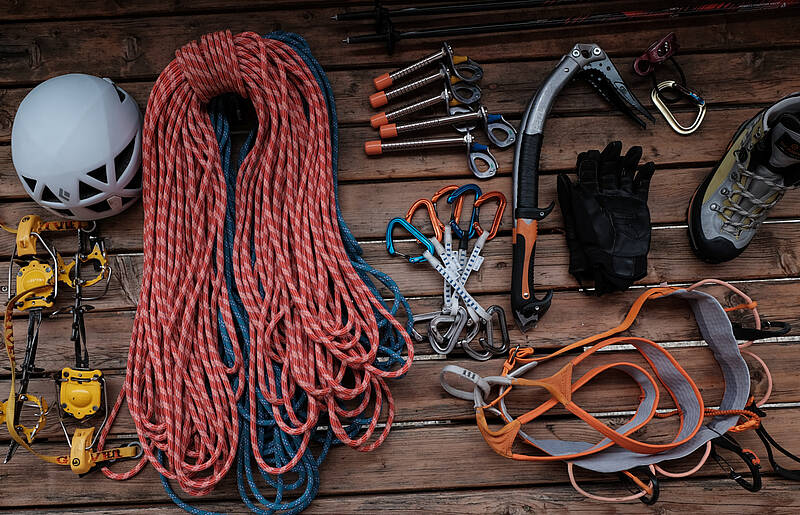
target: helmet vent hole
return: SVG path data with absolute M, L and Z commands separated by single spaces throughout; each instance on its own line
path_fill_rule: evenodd
M 87 173 L 87 175 L 103 183 L 108 184 L 107 171 L 106 167 L 107 166 L 103 165 Z
M 44 186 L 42 193 L 42 200 L 48 202 L 60 202 L 59 198 L 52 192 L 48 186 Z
M 98 189 L 93 187 L 79 180 L 79 196 L 80 200 L 85 200 L 94 196 L 98 194 L 103 193 Z
M 115 89 L 119 97 L 120 101 L 120 102 L 124 102 L 126 96 L 125 92 L 120 89 L 120 88 L 115 86 Z
M 37 180 L 29 178 L 24 176 L 21 178 L 23 178 L 28 187 L 31 191 L 32 192 L 34 192 L 37 184 Z
M 134 189 L 134 190 L 142 188 L 142 171 L 141 167 L 140 167 L 125 187 L 127 189 Z
M 68 217 L 74 217 L 74 213 L 71 210 L 67 209 L 55 209 L 53 210 L 57 212 L 63 216 Z
M 136 139 L 134 136 L 129 143 L 114 159 L 115 174 L 118 181 L 124 173 L 130 163 L 134 150 Z
M 88 209 L 92 211 L 97 213 L 101 213 L 110 210 L 112 208 L 107 201 L 103 201 L 94 204 L 85 206 Z

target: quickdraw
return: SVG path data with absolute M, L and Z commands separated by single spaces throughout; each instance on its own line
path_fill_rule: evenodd
M 92 450 L 96 444 L 95 427 L 78 427 L 71 439 L 64 423 L 65 417 L 84 424 L 101 410 L 105 386 L 101 370 L 88 370 L 88 354 L 86 350 L 83 313 L 90 306 L 82 306 L 82 287 L 110 278 L 111 273 L 101 240 L 91 238 L 96 243 L 92 251 L 85 250 L 84 242 L 89 241 L 86 230 L 92 224 L 72 221 L 43 222 L 37 215 L 24 216 L 17 229 L 2 228 L 16 234 L 16 243 L 9 272 L 9 296 L 4 315 L 4 341 L 11 368 L 11 386 L 8 400 L 0 405 L 0 423 L 5 423 L 12 440 L 4 462 L 9 462 L 19 445 L 44 461 L 70 467 L 75 474 L 85 474 L 99 462 L 138 457 L 142 449 L 135 445 L 99 451 Z M 36 370 L 34 362 L 38 343 L 38 331 L 43 309 L 53 306 L 61 282 L 75 289 L 75 305 L 73 309 L 73 336 L 76 352 L 76 368 L 65 367 L 56 381 L 57 401 L 49 407 L 44 397 L 31 395 L 27 391 L 31 374 Z M 69 455 L 50 455 L 39 453 L 31 447 L 37 435 L 46 425 L 47 417 L 54 405 L 70 449 Z M 42 233 L 55 231 L 63 232 L 77 230 L 81 244 L 74 261 L 66 265 L 54 246 L 43 239 Z M 17 388 L 17 364 L 14 350 L 13 313 L 15 308 L 29 313 L 27 342 L 20 380 Z M 81 264 L 95 260 L 100 273 L 87 281 L 81 278 Z M 31 428 L 21 424 L 20 417 L 23 407 L 34 407 L 36 421 Z M 10 280 L 14 263 L 18 265 L 16 294 L 11 295 Z M 37 244 L 46 250 L 51 263 L 44 263 L 38 259 Z
M 449 365 L 442 370 L 441 383 L 444 390 L 456 397 L 474 402 L 478 427 L 487 444 L 500 455 L 523 461 L 567 461 L 570 480 L 578 491 L 591 498 L 612 501 L 639 499 L 646 503 L 653 503 L 659 494 L 656 472 L 672 477 L 684 477 L 697 471 L 709 457 L 730 472 L 729 476 L 746 489 L 756 492 L 761 484 L 759 459 L 754 452 L 741 448 L 728 432 L 758 428 L 763 435 L 757 404 L 749 404 L 750 375 L 742 353 L 756 358 L 770 378 L 769 370 L 762 360 L 746 349 L 753 341 L 737 345 L 726 311 L 737 309 L 752 309 L 757 331 L 762 326 L 754 302 L 742 292 L 722 281 L 704 280 L 688 288 L 662 287 L 647 290 L 634 304 L 621 324 L 607 331 L 568 345 L 550 354 L 536 356 L 530 348 L 512 348 L 501 375 L 484 377 L 461 367 Z M 641 338 L 614 336 L 631 327 L 646 300 L 667 297 L 682 298 L 691 304 L 701 333 L 720 365 L 725 383 L 725 392 L 720 406 L 713 409 L 705 406 L 699 390 L 690 377 L 669 352 L 654 342 Z M 624 372 L 639 385 L 641 392 L 638 406 L 629 420 L 621 426 L 613 429 L 573 402 L 572 394 L 611 368 Z M 539 439 L 525 432 L 522 428 L 558 404 L 597 430 L 604 438 L 595 443 Z M 586 492 L 577 485 L 573 472 L 575 465 L 601 473 L 620 472 L 642 490 L 638 494 L 620 498 L 604 498 Z M 641 353 L 656 375 L 631 362 L 616 362 L 591 369 L 575 381 L 572 376 L 575 367 L 601 349 L 613 344 L 628 344 Z M 680 415 L 679 428 L 669 443 L 651 443 L 633 438 L 631 433 L 643 427 L 654 417 Z M 550 395 L 550 399 L 519 417 L 511 416 L 505 402 L 513 388 L 536 387 L 545 389 Z M 745 300 L 744 304 L 726 310 L 710 295 L 697 291 L 704 284 L 718 284 L 726 286 Z M 573 357 L 554 376 L 538 379 L 523 378 L 540 363 L 581 349 L 582 353 Z M 670 473 L 659 467 L 660 463 L 686 456 L 703 446 L 706 450 L 699 464 L 686 473 Z M 718 453 L 720 448 L 737 454 L 748 467 L 749 481 Z M 662 383 L 678 409 L 658 414 L 659 392 L 658 382 Z M 541 452 L 537 454 L 517 452 L 513 447 L 518 440 Z M 487 412 L 499 417 L 504 425 L 499 429 L 490 429 Z M 472 390 L 461 390 L 451 383 L 454 376 L 471 384 Z M 650 480 L 641 482 L 634 470 L 644 472 Z M 760 403 L 766 402 L 771 390 L 771 379 L 767 391 Z
M 510 345 L 504 310 L 495 304 L 486 309 L 466 290 L 466 284 L 473 271 L 478 270 L 485 259 L 480 255 L 485 243 L 494 238 L 499 229 L 506 204 L 505 196 L 499 192 L 483 193 L 477 185 L 468 184 L 461 187 L 453 185 L 442 188 L 429 199 L 420 199 L 413 203 L 404 218 L 394 218 L 388 223 L 386 237 L 387 252 L 391 255 L 400 255 L 412 263 L 428 262 L 444 278 L 443 305 L 442 310 L 415 316 L 415 323 L 429 322 L 428 338 L 432 348 L 437 353 L 447 355 L 459 346 L 468 356 L 478 360 L 486 360 L 495 355 L 505 353 Z M 394 240 L 394 228 L 400 226 L 425 248 L 421 255 L 409 256 L 397 251 Z M 426 209 L 435 236 L 429 239 L 412 223 L 414 215 L 422 206 Z M 497 202 L 497 207 L 491 228 L 485 231 L 481 226 L 479 220 L 480 207 L 489 202 Z M 459 224 L 465 194 L 473 194 L 474 200 L 468 225 L 463 229 Z M 453 204 L 450 220 L 446 224 L 438 218 L 436 203 L 447 194 L 447 203 Z M 475 350 L 470 344 L 483 331 L 486 335 L 479 338 L 480 350 Z M 458 250 L 453 251 L 453 232 L 459 241 Z M 476 242 L 468 255 L 469 240 L 477 236 Z M 424 337 L 414 329 L 411 334 L 420 342 Z M 500 330 L 500 340 L 495 340 L 495 328 Z M 462 338 L 462 332 L 465 328 L 468 334 Z

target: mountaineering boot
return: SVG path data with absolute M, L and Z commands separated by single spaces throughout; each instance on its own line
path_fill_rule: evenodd
M 797 187 L 800 182 L 800 92 L 786 97 L 742 124 L 731 141 L 723 158 L 695 191 L 688 209 L 688 227 L 691 247 L 700 258 L 711 263 L 717 263 L 733 259 L 743 252 L 772 207 L 780 200 L 787 189 Z

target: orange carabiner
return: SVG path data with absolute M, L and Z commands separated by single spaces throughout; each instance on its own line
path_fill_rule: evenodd
M 434 202 L 426 198 L 421 198 L 413 203 L 408 210 L 405 216 L 405 220 L 410 223 L 413 223 L 413 217 L 415 213 L 421 206 L 425 206 L 426 209 L 437 240 L 441 241 L 443 237 L 444 224 L 438 217 Z
M 438 218 L 438 211 L 437 204 L 440 199 L 448 195 L 460 187 L 456 185 L 448 185 L 437 191 L 431 198 L 435 210 Z M 463 205 L 463 197 L 458 197 L 454 204 L 450 220 L 458 224 L 460 220 L 460 217 Z
M 492 200 L 496 201 L 498 205 L 487 240 L 487 241 L 493 239 L 496 235 L 499 229 L 507 202 L 504 194 L 498 191 L 493 191 L 482 194 L 474 203 L 475 208 L 479 208 L 485 203 Z M 479 219 L 473 223 L 476 234 L 479 236 L 484 232 L 479 223 Z

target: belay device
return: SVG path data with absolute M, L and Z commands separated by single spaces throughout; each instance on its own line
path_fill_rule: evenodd
M 554 202 L 543 208 L 538 204 L 538 171 L 545 120 L 557 96 L 566 84 L 577 75 L 586 79 L 603 98 L 645 127 L 645 122 L 636 115 L 634 110 L 650 120 L 655 120 L 629 89 L 610 59 L 597 44 L 576 44 L 570 52 L 564 56 L 539 89 L 528 105 L 522 119 L 519 138 L 516 143 L 513 170 L 513 252 L 511 304 L 516 322 L 522 331 L 536 324 L 542 315 L 549 309 L 552 298 L 552 290 L 547 291 L 539 299 L 534 292 L 534 255 L 539 222 L 553 210 Z
M 103 240 L 95 235 L 87 222 L 71 221 L 45 222 L 35 215 L 24 216 L 17 229 L 3 228 L 16 234 L 16 242 L 9 267 L 8 298 L 4 321 L 4 341 L 11 367 L 11 389 L 8 400 L 0 405 L 0 422 L 6 425 L 12 440 L 4 461 L 9 462 L 18 447 L 22 446 L 44 461 L 70 467 L 77 474 L 88 473 L 97 462 L 136 457 L 142 452 L 138 445 L 100 451 L 93 450 L 108 415 L 104 378 L 100 370 L 90 368 L 83 314 L 93 308 L 82 301 L 100 298 L 107 291 L 111 273 Z M 63 368 L 56 378 L 56 401 L 49 407 L 43 396 L 39 397 L 27 393 L 31 375 L 38 371 L 34 364 L 38 343 L 38 334 L 43 309 L 53 307 L 60 283 L 75 290 L 74 304 L 64 311 L 71 313 L 73 318 L 71 339 L 75 346 L 75 366 Z M 47 416 L 55 406 L 60 424 L 70 448 L 69 455 L 51 456 L 38 453 L 31 446 L 46 423 Z M 28 313 L 28 327 L 25 354 L 17 388 L 12 315 L 15 308 Z M 54 246 L 43 238 L 42 233 L 77 230 L 79 245 L 74 261 L 66 263 Z M 98 296 L 84 299 L 83 288 L 104 281 L 105 290 Z M 23 407 L 36 408 L 34 425 L 30 428 L 20 422 Z M 82 278 L 82 266 L 90 262 L 95 265 L 96 276 L 86 279 Z M 100 413 L 104 416 L 99 426 L 91 425 Z M 75 426 L 71 440 L 65 421 Z M 39 257 L 38 244 L 46 251 L 46 258 Z M 12 297 L 11 278 L 15 277 L 16 292 Z

